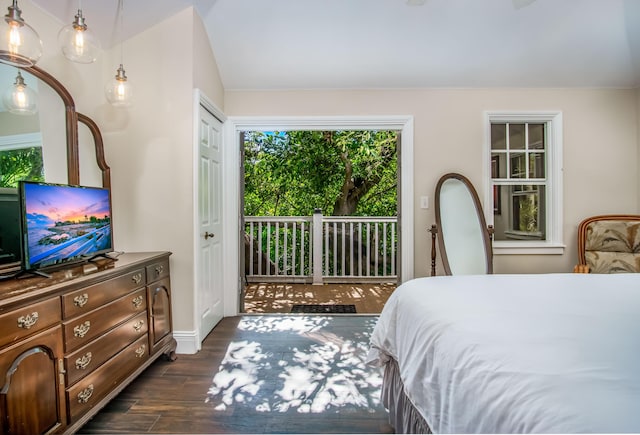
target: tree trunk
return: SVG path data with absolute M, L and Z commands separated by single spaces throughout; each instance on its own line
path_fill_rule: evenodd
M 353 165 L 347 152 L 345 151 L 340 153 L 340 157 L 344 165 L 344 175 L 343 182 L 340 193 L 334 204 L 332 216 L 347 216 L 355 214 L 360 200 L 374 187 L 379 183 L 382 177 L 376 171 L 372 171 L 372 175 L 367 179 L 353 175 Z M 395 154 L 395 147 L 388 145 L 381 150 L 381 158 L 380 165 L 387 165 L 393 158 Z M 325 132 L 325 138 L 333 144 L 333 137 L 332 132 Z

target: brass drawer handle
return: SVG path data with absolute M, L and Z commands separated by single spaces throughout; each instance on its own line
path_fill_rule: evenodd
M 144 344 L 135 350 L 135 353 L 137 358 L 141 358 L 145 356 L 146 352 L 146 347 Z
M 137 332 L 139 332 L 141 330 L 144 325 L 144 321 L 142 320 L 141 320 L 137 322 L 133 325 L 134 330 Z
M 88 294 L 86 293 L 84 293 L 84 294 L 76 296 L 73 300 L 75 306 L 80 307 L 82 307 L 88 302 L 89 298 Z
M 135 310 L 136 309 L 140 308 L 144 300 L 144 296 L 140 295 L 135 297 L 132 299 L 132 303 Z
M 78 325 L 74 327 L 74 336 L 79 338 L 83 338 L 88 332 L 90 329 L 90 325 L 91 327 L 90 321 L 86 321 L 82 324 Z
M 155 267 L 155 271 L 157 276 L 161 275 L 163 273 L 164 269 L 163 265 L 160 265 Z
M 92 395 L 94 390 L 94 386 L 95 385 L 91 384 L 86 388 L 78 393 L 77 397 L 78 403 L 79 403 L 83 404 L 88 402 Z
M 136 284 L 140 284 L 142 280 L 142 274 L 140 273 L 136 273 L 136 274 L 132 276 L 132 281 Z
M 86 354 L 79 358 L 75 360 L 75 366 L 77 370 L 84 370 L 90 363 L 92 359 L 92 354 L 91 352 L 87 352 Z
M 29 329 L 37 323 L 39 317 L 38 312 L 33 312 L 33 313 L 23 316 L 22 316 L 17 319 L 18 328 Z

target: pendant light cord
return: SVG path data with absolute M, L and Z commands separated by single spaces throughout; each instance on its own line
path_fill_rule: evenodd
M 123 28 L 124 4 L 124 0 L 119 0 L 118 5 L 120 35 L 121 42 L 120 43 L 120 62 L 121 66 L 124 62 L 123 61 L 123 47 L 124 43 Z

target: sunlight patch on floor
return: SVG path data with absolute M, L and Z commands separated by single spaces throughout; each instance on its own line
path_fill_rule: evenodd
M 230 407 L 246 407 L 259 412 L 283 412 L 314 413 L 353 408 L 374 408 L 380 405 L 380 392 L 382 377 L 380 370 L 366 365 L 365 360 L 369 345 L 369 337 L 375 323 L 375 317 L 369 322 L 367 332 L 340 331 L 341 336 L 329 330 L 332 325 L 332 316 L 295 316 L 277 317 L 257 316 L 243 319 L 238 326 L 239 331 L 253 334 L 282 334 L 283 339 L 276 352 L 268 347 L 274 342 L 272 335 L 261 344 L 259 339 L 234 341 L 229 346 L 209 391 L 207 402 L 212 404 L 216 410 L 223 411 Z
M 357 314 L 379 314 L 388 298 L 396 286 L 392 283 L 347 284 L 343 283 L 317 285 L 301 284 L 254 283 L 250 283 L 245 287 L 243 304 L 245 312 L 253 314 L 258 313 L 274 313 L 289 314 L 293 305 L 300 304 L 355 304 Z

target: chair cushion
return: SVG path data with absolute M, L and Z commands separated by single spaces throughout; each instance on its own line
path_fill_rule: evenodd
M 621 273 L 625 272 L 640 273 L 640 254 L 598 251 L 586 251 L 585 256 L 586 263 L 589 267 L 592 273 Z
M 592 272 L 597 273 L 640 272 L 640 221 L 604 220 L 591 222 L 586 230 L 585 253 L 585 259 Z

